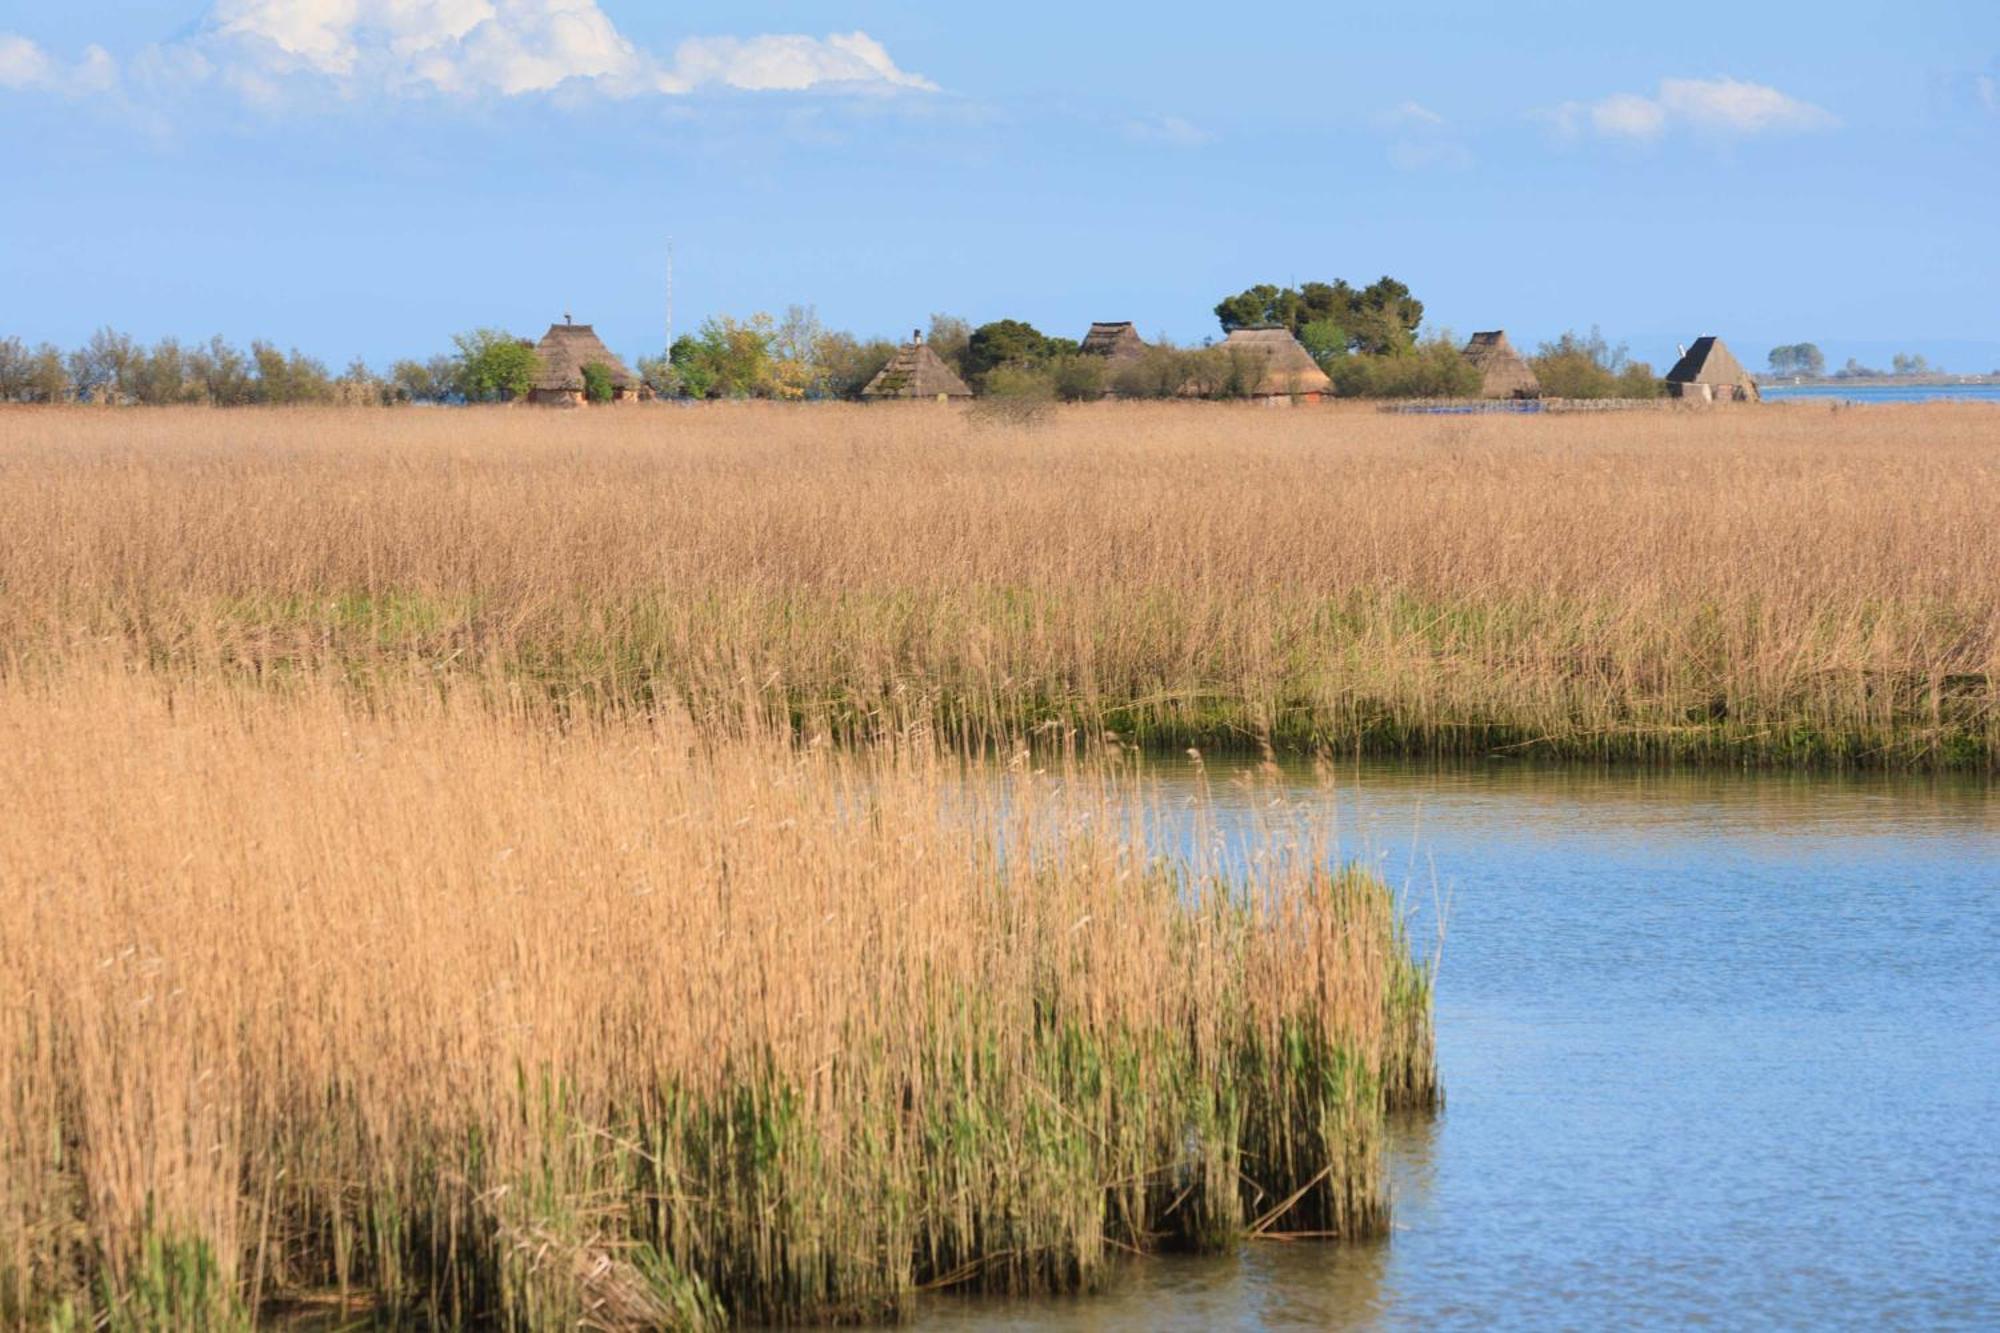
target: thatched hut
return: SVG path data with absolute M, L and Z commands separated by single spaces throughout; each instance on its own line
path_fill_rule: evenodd
M 597 336 L 590 325 L 576 325 L 566 318 L 564 323 L 553 325 L 535 349 L 540 365 L 528 401 L 541 405 L 580 406 L 587 404 L 585 366 L 602 365 L 611 380 L 614 402 L 632 402 L 640 396 L 641 381 Z
M 1667 392 L 1670 397 L 1703 402 L 1761 401 L 1761 393 L 1755 380 L 1736 359 L 1719 337 L 1710 335 L 1699 338 L 1687 349 L 1665 378 Z
M 1131 322 L 1094 322 L 1079 346 L 1079 354 L 1103 358 L 1102 376 L 1103 396 L 1108 398 L 1116 394 L 1120 373 L 1137 368 L 1145 358 L 1149 348 Z
M 1242 328 L 1232 331 L 1221 346 L 1232 358 L 1245 354 L 1260 358 L 1262 362 L 1255 385 L 1247 396 L 1270 404 L 1299 401 L 1316 403 L 1332 394 L 1332 381 L 1286 327 L 1265 328 Z
M 1463 356 L 1482 376 L 1481 397 L 1488 399 L 1535 399 L 1541 397 L 1541 387 L 1533 369 L 1512 345 L 1504 330 L 1475 333 L 1464 349 Z
M 864 400 L 926 400 L 941 401 L 970 398 L 973 394 L 964 382 L 923 339 L 918 330 L 863 389 L 861 395 Z
M 1107 377 L 1117 369 L 1143 357 L 1148 347 L 1131 322 L 1094 322 L 1080 346 L 1080 353 L 1105 357 L 1107 361 Z

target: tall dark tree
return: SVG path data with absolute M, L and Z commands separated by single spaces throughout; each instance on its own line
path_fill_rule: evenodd
M 966 377 L 976 385 L 994 370 L 1004 365 L 1024 369 L 1043 363 L 1052 353 L 1051 341 L 1031 324 L 1013 319 L 1005 319 L 980 326 L 969 334 L 963 361 Z
M 1364 355 L 1388 355 L 1410 350 L 1425 310 L 1406 284 L 1386 276 L 1360 290 L 1345 281 L 1307 283 L 1298 288 L 1261 284 L 1221 301 L 1214 310 L 1225 333 L 1248 327 L 1285 327 L 1297 336 L 1311 326 L 1319 356 L 1328 358 L 1346 352 Z

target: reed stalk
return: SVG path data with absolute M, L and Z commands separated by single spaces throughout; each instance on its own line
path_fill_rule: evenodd
M 1308 823 L 1270 826 L 1247 873 L 1148 844 L 1145 781 L 1124 765 L 1016 759 L 996 774 L 922 738 L 833 747 L 774 729 L 717 730 L 665 705 L 644 716 L 559 713 L 539 694 L 502 681 L 450 692 L 418 679 L 360 694 L 340 677 L 302 676 L 277 687 L 110 664 L 0 680 L 0 1090 L 0 1325 L 145 1329 L 243 1328 L 307 1301 L 384 1321 L 442 1327 L 638 1329 L 903 1317 L 924 1290 L 1088 1291 L 1119 1253 L 1231 1246 L 1258 1227 L 1369 1237 L 1385 1228 L 1384 1112 L 1433 1095 L 1426 981 L 1382 883 L 1340 867 Z
M 523 411 L 0 411 L 0 667 L 119 645 L 137 661 L 267 679 L 332 670 L 357 683 L 506 677 L 572 709 L 643 710 L 671 698 L 703 717 L 754 712 L 790 716 L 802 733 L 866 738 L 885 726 L 922 726 L 948 738 L 1111 732 L 1145 745 L 1777 765 L 2000 769 L 2000 524 L 2000 429 L 1982 404 L 1833 411 L 1818 406 L 1447 420 L 1363 412 L 1122 404 L 1066 410 L 1028 433 L 972 429 L 954 413 L 775 405 L 557 415 Z

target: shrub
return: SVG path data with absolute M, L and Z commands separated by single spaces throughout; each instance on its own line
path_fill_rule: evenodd
M 1048 373 L 1013 366 L 1000 366 L 987 373 L 983 395 L 973 404 L 971 418 L 982 424 L 1025 428 L 1040 424 L 1048 418 L 1056 397 L 1055 385 Z
M 1105 359 L 1095 355 L 1071 354 L 1060 358 L 1051 364 L 1050 375 L 1055 396 L 1066 402 L 1091 401 L 1103 396 L 1106 365 Z
M 602 363 L 593 362 L 584 366 L 582 370 L 585 397 L 588 402 L 601 404 L 611 402 L 616 394 L 611 369 Z
M 1650 398 L 1659 396 L 1660 386 L 1649 364 L 1630 360 L 1626 345 L 1610 346 L 1595 326 L 1587 336 L 1568 331 L 1554 342 L 1541 344 L 1538 354 L 1529 362 L 1539 379 L 1544 397 L 1581 399 Z
M 1338 395 L 1346 397 L 1407 398 L 1461 398 L 1478 396 L 1483 381 L 1479 371 L 1465 358 L 1451 335 L 1440 333 L 1404 353 L 1379 356 L 1347 356 L 1334 358 L 1327 368 Z

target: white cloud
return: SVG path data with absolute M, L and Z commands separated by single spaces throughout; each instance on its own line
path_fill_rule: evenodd
M 1407 100 L 1376 117 L 1377 123 L 1388 128 L 1408 127 L 1425 128 L 1443 128 L 1447 123 L 1445 117 L 1413 100 Z
M 883 46 L 865 33 L 694 38 L 682 43 L 668 62 L 639 47 L 621 33 L 595 0 L 214 0 L 191 36 L 143 51 L 135 64 L 156 86 L 178 88 L 218 81 L 257 103 L 330 91 L 342 97 L 391 96 L 509 97 L 565 89 L 619 97 L 684 94 L 699 90 L 884 92 L 937 90 L 934 82 L 899 68 Z M 0 86 L 43 89 L 57 85 L 56 65 L 31 41 L 0 36 Z
M 2000 82 L 1991 76 L 1981 75 L 1975 79 L 1975 90 L 1981 104 L 1990 112 L 2000 114 Z
M 1413 100 L 1407 100 L 1372 117 L 1374 125 L 1388 137 L 1387 153 L 1390 164 L 1400 171 L 1464 170 L 1473 164 L 1472 152 L 1459 140 L 1446 116 Z
M 832 34 L 823 39 L 792 35 L 772 35 L 747 38 L 698 38 L 681 43 L 666 77 L 670 84 L 690 88 L 713 84 L 749 91 L 797 91 L 824 85 L 937 92 L 937 85 L 925 78 L 899 70 L 881 43 L 859 31 L 848 34 Z
M 1719 76 L 1711 79 L 1664 79 L 1653 96 L 1621 92 L 1594 102 L 1569 102 L 1545 114 L 1561 133 L 1574 137 L 1588 133 L 1611 139 L 1654 140 L 1680 128 L 1716 138 L 1778 133 L 1795 133 L 1834 128 L 1840 121 L 1828 111 L 1764 85 Z
M 1137 142 L 1183 148 L 1197 148 L 1216 142 L 1216 135 L 1181 117 L 1168 115 L 1161 115 L 1127 121 L 1124 126 L 1125 136 Z
M 73 65 L 66 65 L 53 58 L 32 40 L 12 33 L 0 33 L 0 89 L 57 93 L 71 95 L 108 91 L 118 81 L 118 66 L 108 52 L 97 46 L 87 48 L 81 60 Z
M 1666 131 L 1669 113 L 1665 104 L 1634 94 L 1617 94 L 1602 100 L 1589 108 L 1591 127 L 1599 134 L 1611 137 L 1656 138 Z
M 0 33 L 0 87 L 15 89 L 32 89 L 46 87 L 53 77 L 54 64 L 36 43 L 17 35 Z

